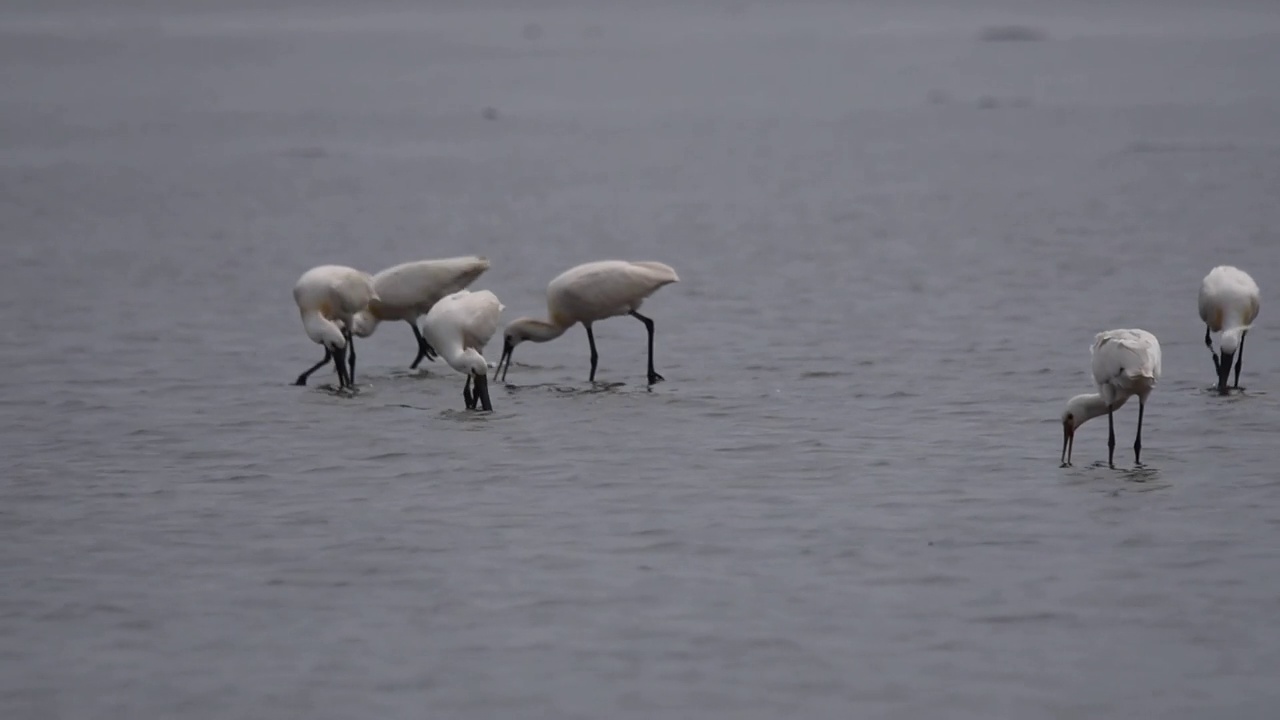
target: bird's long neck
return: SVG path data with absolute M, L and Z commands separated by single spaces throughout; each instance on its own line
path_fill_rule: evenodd
M 1074 408 L 1073 412 L 1078 413 L 1079 417 L 1076 422 L 1077 427 L 1087 421 L 1108 413 L 1108 404 L 1101 394 L 1094 394 L 1079 395 L 1071 402 Z M 1116 406 L 1123 405 L 1124 399 Z
M 366 338 L 371 336 L 376 331 L 381 319 L 378 315 L 372 312 L 370 307 L 354 315 L 352 319 L 352 333 L 358 337 Z
M 328 346 L 345 347 L 345 339 L 339 326 L 319 311 L 311 310 L 305 310 L 301 312 L 301 316 L 305 331 L 311 340 L 319 344 Z
M 528 340 L 541 343 L 556 339 L 562 335 L 572 323 L 562 324 L 556 322 L 531 319 L 525 319 L 521 325 Z
M 463 348 L 461 344 L 448 344 L 441 348 L 436 348 L 448 365 L 459 372 L 466 374 L 473 373 L 483 375 L 487 374 L 487 365 L 482 355 L 473 348 Z
M 1249 328 L 1240 321 L 1232 325 L 1222 332 L 1219 341 L 1219 346 L 1222 351 L 1234 353 L 1238 348 L 1244 332 Z

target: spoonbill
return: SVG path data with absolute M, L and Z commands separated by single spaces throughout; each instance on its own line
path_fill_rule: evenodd
M 468 376 L 463 393 L 466 409 L 475 409 L 478 402 L 485 411 L 493 411 L 487 385 L 487 363 L 481 352 L 498 328 L 500 315 L 504 307 L 493 292 L 486 290 L 475 292 L 462 290 L 442 298 L 427 313 L 422 329 L 427 341 L 436 349 L 450 367 Z M 476 392 L 471 393 L 472 382 Z
M 350 329 L 355 315 L 377 298 L 372 279 L 367 273 L 345 266 L 325 265 L 313 268 L 304 273 L 295 284 L 293 293 L 307 336 L 325 348 L 324 358 L 299 376 L 294 384 L 305 385 L 308 376 L 328 362 L 332 357 L 339 380 L 339 387 L 354 387 L 355 355 Z M 349 349 L 349 371 L 344 359 L 344 352 Z
M 450 258 L 407 262 L 382 270 L 373 276 L 374 289 L 378 297 L 364 310 L 355 316 L 352 331 L 356 336 L 366 338 L 372 335 L 380 322 L 402 320 L 407 322 L 413 331 L 418 347 L 417 354 L 409 368 L 416 369 L 424 358 L 434 360 L 436 352 L 424 338 L 417 325 L 417 319 L 428 312 L 441 298 L 465 288 L 491 267 L 489 261 L 481 256 L 461 256 Z
M 1095 394 L 1083 394 L 1072 397 L 1062 415 L 1064 438 L 1061 467 L 1069 467 L 1075 429 L 1090 419 L 1107 413 L 1109 422 L 1108 463 L 1114 468 L 1115 435 L 1113 413 L 1133 395 L 1137 395 L 1140 403 L 1136 438 L 1134 443 L 1135 463 L 1140 464 L 1141 432 L 1146 400 L 1161 375 L 1161 350 L 1157 338 L 1148 331 L 1137 329 L 1116 329 L 1097 334 L 1091 349 L 1092 361 L 1092 374 L 1099 391 Z
M 1233 356 L 1235 360 L 1234 387 L 1238 388 L 1243 354 L 1243 341 L 1260 310 L 1260 294 L 1258 286 L 1247 273 L 1232 266 L 1219 266 L 1212 269 L 1203 280 L 1199 293 L 1199 315 L 1206 324 L 1205 344 L 1211 351 L 1218 380 L 1217 390 L 1222 394 L 1227 394 L 1227 379 L 1230 374 Z M 1219 347 L 1222 356 L 1214 352 L 1212 333 L 1219 333 Z
M 504 349 L 496 370 L 501 369 L 505 380 L 514 347 L 524 341 L 546 342 L 561 336 L 567 329 L 580 322 L 585 328 L 591 351 L 591 367 L 589 381 L 594 382 L 598 360 L 598 355 L 592 329 L 593 322 L 616 316 L 629 315 L 638 319 L 645 325 L 648 335 L 648 383 L 653 384 L 664 379 L 654 368 L 654 321 L 638 312 L 644 300 L 663 286 L 680 281 L 674 269 L 662 263 L 609 260 L 579 265 L 564 272 L 549 283 L 547 291 L 548 321 L 525 317 L 511 322 L 504 331 Z

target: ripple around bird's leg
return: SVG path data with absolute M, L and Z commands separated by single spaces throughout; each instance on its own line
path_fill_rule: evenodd
M 1160 479 L 1160 473 L 1158 469 L 1144 464 L 1128 468 L 1117 468 L 1123 479 L 1129 482 L 1140 483 L 1152 483 Z
M 440 373 L 433 373 L 427 368 L 421 367 L 414 370 L 400 370 L 392 371 L 388 377 L 395 380 L 422 380 L 431 379 L 442 376 Z
M 508 382 L 502 386 L 511 393 L 521 393 L 536 390 L 544 390 L 562 395 L 581 396 L 612 392 L 627 386 L 627 383 L 619 381 L 613 382 L 597 382 L 591 382 L 588 386 L 567 385 L 556 383 L 541 383 L 530 385 L 515 385 Z M 643 390 L 648 391 L 650 386 L 639 387 Z
M 342 388 L 337 386 L 332 383 L 322 383 L 310 387 L 313 392 L 319 392 L 331 395 L 337 397 L 355 397 L 358 393 L 358 388 Z
M 1215 385 L 1204 387 L 1200 390 L 1200 394 L 1237 399 L 1241 399 L 1252 396 L 1263 396 L 1267 394 L 1265 391 L 1249 391 L 1244 387 L 1235 387 L 1227 388 L 1226 393 L 1220 393 Z

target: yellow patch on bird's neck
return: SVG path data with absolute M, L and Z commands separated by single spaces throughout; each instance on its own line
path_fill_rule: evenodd
M 1215 332 L 1219 332 L 1223 330 L 1224 316 L 1223 308 L 1219 307 L 1214 309 L 1211 319 L 1210 328 Z
M 332 305 L 327 301 L 322 301 L 316 310 L 323 316 L 329 319 L 334 318 Z

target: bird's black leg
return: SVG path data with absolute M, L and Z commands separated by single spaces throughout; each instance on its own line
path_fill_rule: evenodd
M 1137 432 L 1134 445 L 1135 459 L 1135 464 L 1141 466 L 1140 458 L 1141 445 L 1141 434 L 1145 405 L 1145 401 L 1140 399 Z
M 345 352 L 340 351 L 336 352 L 331 351 L 332 356 L 335 369 L 339 379 L 339 389 L 348 387 L 352 387 L 350 376 L 344 358 Z
M 1206 324 L 1206 331 L 1204 339 L 1206 347 L 1211 350 L 1211 352 L 1215 369 L 1215 375 L 1217 375 L 1219 371 L 1219 361 L 1217 353 L 1213 351 L 1210 327 Z
M 299 375 L 294 384 L 298 386 L 305 386 L 308 377 L 317 370 L 329 362 L 331 358 L 331 353 L 326 346 L 323 359 Z
M 344 330 L 343 333 L 347 345 L 349 356 L 349 366 L 348 383 L 354 389 L 354 381 L 356 362 L 356 354 L 354 348 L 353 336 L 349 330 Z
M 655 326 L 653 320 L 634 311 L 633 310 L 630 314 L 643 322 L 646 328 L 648 336 L 648 365 L 647 372 L 649 385 L 661 381 L 665 379 L 655 371 L 654 364 L 654 340 Z
M 1239 389 L 1239 378 L 1241 370 L 1243 353 L 1243 346 L 1245 338 L 1247 335 L 1247 330 L 1242 332 L 1240 343 L 1237 352 L 1237 356 L 1234 371 L 1234 382 L 1233 387 Z
M 1109 406 L 1108 410 L 1109 428 L 1109 437 L 1108 441 L 1109 453 L 1109 465 L 1114 469 L 1114 462 L 1113 462 L 1115 443 L 1115 439 L 1113 417 L 1113 408 Z
M 589 382 L 594 382 L 598 360 L 598 354 L 591 325 L 584 323 L 590 346 L 591 356 L 591 369 L 589 378 Z
M 463 395 L 466 409 L 474 409 L 476 405 L 476 399 L 471 390 L 472 375 L 468 373 L 465 381 Z
M 474 379 L 475 381 L 475 391 L 473 395 L 473 405 L 472 409 L 475 409 L 475 404 L 479 404 L 484 411 L 493 411 L 487 385 L 487 375 L 476 375 Z
M 423 359 L 434 360 L 437 354 L 423 336 L 415 321 L 411 320 L 408 321 L 413 331 L 418 344 L 418 348 L 417 355 L 409 368 L 416 369 Z

